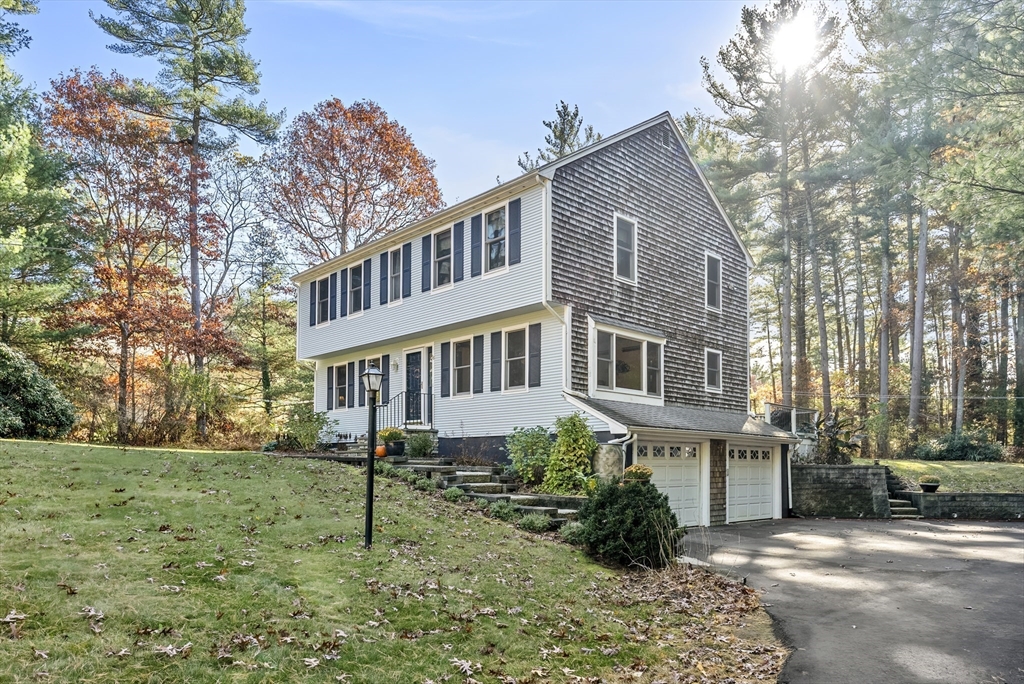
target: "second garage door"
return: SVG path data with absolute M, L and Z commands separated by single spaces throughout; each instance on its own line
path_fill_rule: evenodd
M 639 442 L 637 446 L 637 462 L 651 468 L 653 472 L 651 483 L 668 496 L 670 506 L 677 516 L 679 524 L 692 527 L 700 524 L 700 469 L 699 448 L 696 444 L 647 442 Z
M 773 486 L 772 475 L 773 471 L 772 448 L 757 448 L 730 444 L 728 448 L 728 522 L 734 522 L 772 518 L 773 506 Z

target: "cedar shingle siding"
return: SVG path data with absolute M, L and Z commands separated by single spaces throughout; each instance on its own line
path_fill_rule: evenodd
M 557 169 L 552 187 L 552 298 L 572 305 L 572 389 L 586 393 L 588 388 L 587 312 L 621 320 L 624 325 L 660 329 L 668 338 L 664 354 L 664 395 L 666 403 L 741 411 L 747 411 L 747 264 L 742 251 L 673 133 L 667 137 L 668 122 L 646 129 Z M 614 211 L 638 220 L 637 285 L 614 280 Z M 704 305 L 705 249 L 722 258 L 722 312 L 708 311 Z M 723 354 L 723 393 L 706 393 L 704 382 L 704 347 L 719 349 Z

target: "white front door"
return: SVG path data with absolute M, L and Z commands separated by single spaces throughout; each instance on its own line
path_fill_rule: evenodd
M 773 455 L 774 449 L 770 447 L 762 448 L 729 443 L 727 457 L 728 501 L 727 505 L 728 522 L 736 522 L 773 518 Z
M 670 507 L 676 515 L 679 524 L 691 527 L 700 525 L 700 508 L 701 504 L 700 485 L 700 450 L 697 444 L 644 441 L 637 444 L 637 463 L 650 467 L 653 471 L 652 482 L 659 490 L 667 495 Z

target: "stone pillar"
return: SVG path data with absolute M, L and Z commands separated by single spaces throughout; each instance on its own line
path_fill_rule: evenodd
M 606 481 L 615 478 L 621 478 L 623 474 L 623 446 L 614 444 L 599 444 L 593 459 L 593 471 L 600 479 Z

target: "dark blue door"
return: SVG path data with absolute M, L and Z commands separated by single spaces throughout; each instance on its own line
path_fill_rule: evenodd
M 421 397 L 422 393 L 422 350 L 406 353 L 406 386 L 405 417 L 406 423 L 422 423 L 423 418 Z

